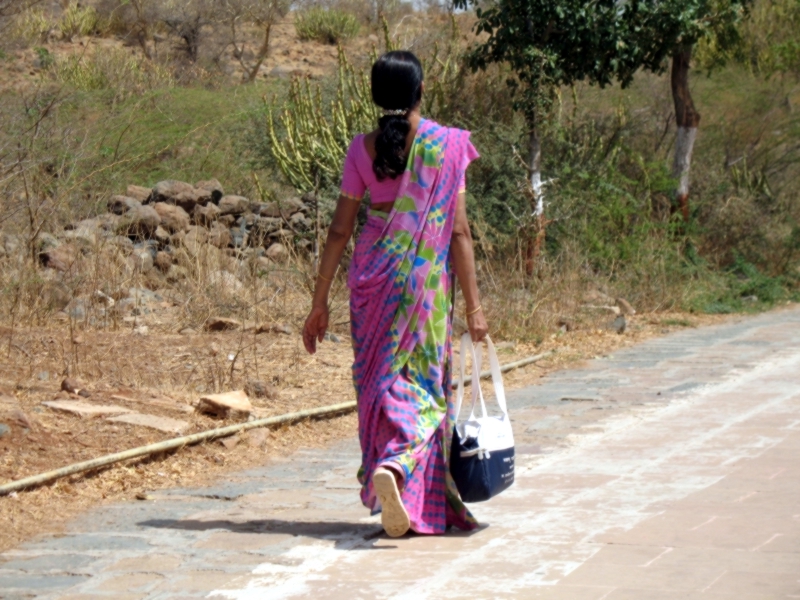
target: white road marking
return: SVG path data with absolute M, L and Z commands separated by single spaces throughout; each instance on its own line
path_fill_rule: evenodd
M 642 568 L 646 568 L 650 566 L 658 560 L 667 554 L 673 551 L 674 548 L 670 547 L 667 547 L 657 556 L 646 563 L 639 566 Z
M 701 593 L 705 593 L 707 591 L 725 575 L 728 571 L 726 569 L 707 586 L 701 590 L 700 591 Z
M 575 437 L 570 448 L 560 453 L 521 457 L 516 486 L 489 504 L 472 506 L 479 520 L 492 526 L 476 535 L 485 535 L 487 541 L 476 549 L 457 554 L 423 575 L 410 577 L 402 592 L 387 596 L 393 600 L 446 599 L 463 594 L 465 588 L 475 598 L 492 597 L 497 593 L 497 568 L 508 574 L 502 581 L 503 592 L 509 594 L 537 586 L 554 586 L 606 546 L 598 538 L 607 532 L 626 532 L 659 512 L 654 507 L 674 502 L 717 483 L 727 475 L 729 461 L 757 457 L 785 438 L 764 436 L 736 426 L 766 415 L 797 413 L 797 405 L 786 401 L 798 398 L 797 376 L 800 353 L 759 364 L 747 372 L 735 372 L 725 381 L 699 389 L 665 406 L 651 407 L 604 421 L 604 431 Z M 267 563 L 257 568 L 245 589 L 217 591 L 211 594 L 235 600 L 296 598 L 308 592 L 308 582 L 329 580 L 328 567 L 341 563 L 356 572 L 377 568 L 392 569 L 392 552 L 343 552 L 332 543 L 311 540 L 291 550 L 301 563 L 281 570 Z M 544 489 L 537 485 L 538 479 L 574 479 L 577 485 Z
M 768 540 L 761 544 L 751 549 L 751 551 L 756 551 L 767 545 L 773 541 L 777 538 L 782 536 L 784 534 L 773 534 Z

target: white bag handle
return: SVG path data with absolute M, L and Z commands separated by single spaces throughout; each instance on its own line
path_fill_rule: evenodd
M 465 358 L 467 351 L 471 352 L 473 360 L 472 367 L 472 401 L 469 420 L 474 422 L 475 418 L 474 413 L 477 400 L 480 398 L 483 418 L 487 416 L 484 398 L 480 384 L 480 378 L 482 358 L 482 346 L 473 344 L 469 333 L 465 333 L 461 338 L 460 353 L 460 378 L 458 383 L 455 410 L 455 419 L 457 423 L 463 401 L 465 372 Z M 504 415 L 508 416 L 506 399 L 500 366 L 495 347 L 490 337 L 487 334 L 486 339 L 490 368 L 495 395 L 499 406 Z
M 508 414 L 504 387 L 500 365 L 496 350 L 491 338 L 487 335 L 485 339 L 487 344 L 488 355 L 493 385 L 497 402 L 501 409 L 504 415 Z
M 466 361 L 465 358 L 468 351 L 473 359 L 473 373 L 475 370 L 475 349 L 469 333 L 465 333 L 461 338 L 460 347 L 460 376 L 458 382 L 455 407 L 455 421 L 457 422 L 459 417 L 464 395 L 465 365 Z M 472 405 L 470 415 L 468 420 L 475 421 L 474 412 L 478 391 L 473 385 L 472 392 Z

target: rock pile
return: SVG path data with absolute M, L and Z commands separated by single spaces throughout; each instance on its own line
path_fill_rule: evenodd
M 282 262 L 288 258 L 290 244 L 302 251 L 310 246 L 309 233 L 313 228 L 313 221 L 309 216 L 313 208 L 314 196 L 286 199 L 279 202 L 254 202 L 242 196 L 225 194 L 219 181 L 214 179 L 193 184 L 172 180 L 159 182 L 152 189 L 134 185 L 128 186 L 125 194 L 112 196 L 108 202 L 108 213 L 72 224 L 56 236 L 42 233 L 38 240 L 38 250 L 42 263 L 47 267 L 67 272 L 82 252 L 104 240 L 125 250 L 131 267 L 141 272 L 157 269 L 166 274 L 175 264 L 175 252 L 181 248 L 194 255 L 204 245 L 213 246 L 239 259 L 253 256 L 274 262 Z

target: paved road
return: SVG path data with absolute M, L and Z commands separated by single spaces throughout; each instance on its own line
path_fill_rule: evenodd
M 567 599 L 596 600 L 800 598 L 800 309 L 772 313 L 731 324 L 670 335 L 593 363 L 585 369 L 558 373 L 539 386 L 513 393 L 511 401 L 517 441 L 517 484 L 506 494 L 473 510 L 485 527 L 471 534 L 388 539 L 359 505 L 354 475 L 359 462 L 356 440 L 319 451 L 305 451 L 255 471 L 238 474 L 215 487 L 158 492 L 155 502 L 122 504 L 98 510 L 75 522 L 67 535 L 33 542 L 0 556 L 0 598 L 147 599 L 218 598 L 236 600 L 318 597 L 334 599 Z

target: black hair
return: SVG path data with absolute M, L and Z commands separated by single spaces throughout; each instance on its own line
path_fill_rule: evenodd
M 405 150 L 407 136 L 410 130 L 408 114 L 420 102 L 422 93 L 423 72 L 421 63 L 413 53 L 406 51 L 392 51 L 384 54 L 374 63 L 371 74 L 372 96 L 375 104 L 387 111 L 406 111 L 401 114 L 389 114 L 381 117 L 378 124 L 380 130 L 375 143 L 376 157 L 373 163 L 373 170 L 378 180 L 383 180 L 387 177 L 394 179 L 403 173 L 406 167 L 407 158 Z

